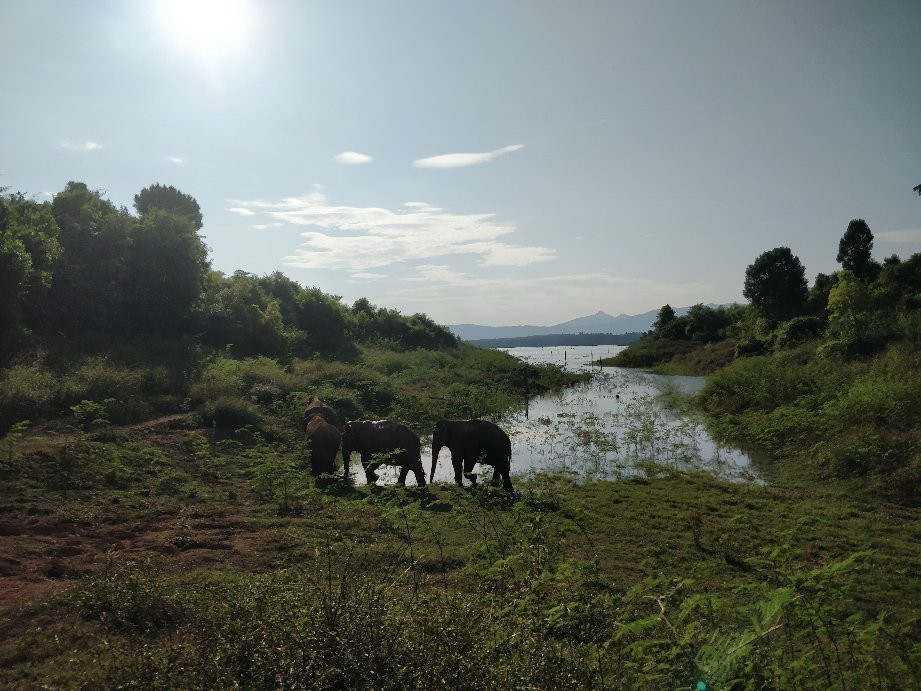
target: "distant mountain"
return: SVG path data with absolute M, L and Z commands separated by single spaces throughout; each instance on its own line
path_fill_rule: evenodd
M 547 326 L 520 325 L 516 326 L 485 326 L 474 324 L 447 325 L 449 329 L 461 339 L 469 341 L 485 339 L 513 338 L 537 335 L 591 333 L 622 334 L 647 331 L 651 329 L 659 310 L 653 310 L 642 314 L 634 315 L 621 314 L 615 317 L 602 311 L 555 325 Z M 686 314 L 689 308 L 685 307 L 674 310 L 678 316 Z
M 621 334 L 599 333 L 556 334 L 535 335 L 520 337 L 481 339 L 468 341 L 474 345 L 485 348 L 545 347 L 550 346 L 587 346 L 610 345 L 628 345 L 640 339 L 643 334 L 635 332 Z

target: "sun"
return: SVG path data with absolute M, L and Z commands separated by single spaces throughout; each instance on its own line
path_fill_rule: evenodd
M 154 5 L 156 19 L 162 33 L 176 50 L 197 60 L 204 67 L 211 70 L 218 70 L 222 63 L 245 52 L 248 46 L 254 20 L 253 8 L 249 0 L 157 0 Z

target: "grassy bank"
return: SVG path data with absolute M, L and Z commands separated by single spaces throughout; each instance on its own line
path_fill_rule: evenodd
M 106 447 L 139 474 L 125 485 L 42 490 L 34 478 L 2 496 L 3 642 L 0 646 L 0 684 L 8 687 L 173 688 L 315 688 L 691 688 L 701 679 L 718 689 L 742 679 L 743 687 L 859 687 L 869 678 L 878 689 L 918 684 L 919 631 L 915 604 L 921 596 L 921 568 L 915 544 L 921 535 L 921 512 L 817 484 L 765 486 L 723 483 L 704 475 L 664 472 L 647 479 L 579 486 L 557 477 L 522 482 L 520 500 L 491 489 L 469 491 L 441 485 L 428 491 L 342 486 L 320 491 L 285 463 L 277 448 L 227 444 L 197 430 L 132 430 Z

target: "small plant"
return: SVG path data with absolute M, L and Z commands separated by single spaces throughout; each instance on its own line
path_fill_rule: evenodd
M 15 447 L 17 443 L 31 424 L 30 420 L 23 420 L 12 425 L 3 440 L 6 450 L 5 464 L 8 469 L 13 467 L 17 458 Z
M 115 399 L 111 398 L 107 398 L 101 403 L 94 401 L 85 399 L 70 408 L 77 423 L 77 426 L 84 431 L 90 431 L 110 424 L 109 416 L 111 407 L 115 405 Z

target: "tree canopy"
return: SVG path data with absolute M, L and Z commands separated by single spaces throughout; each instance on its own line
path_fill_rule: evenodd
M 772 320 L 783 320 L 802 313 L 807 299 L 808 293 L 804 266 L 788 247 L 778 247 L 760 254 L 751 265 L 746 268 L 743 294 L 762 315 Z
M 879 267 L 873 262 L 871 254 L 874 240 L 873 235 L 867 223 L 862 219 L 854 219 L 849 224 L 839 243 L 838 253 L 836 259 L 841 264 L 843 269 L 851 271 L 859 279 L 865 281 L 875 277 Z

